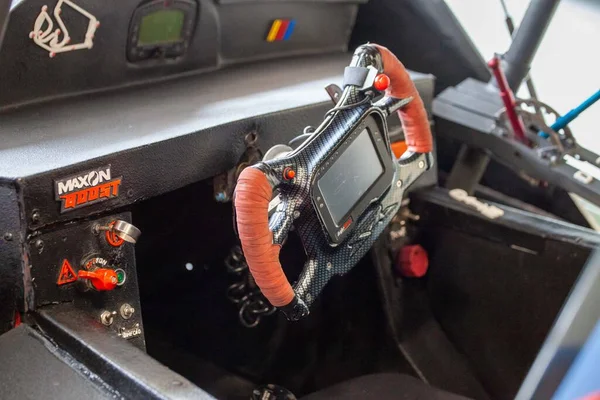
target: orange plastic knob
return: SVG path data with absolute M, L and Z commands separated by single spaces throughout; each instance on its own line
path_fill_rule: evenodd
M 85 279 L 89 280 L 94 288 L 99 291 L 105 291 L 112 290 L 116 287 L 118 282 L 117 273 L 111 269 L 100 268 L 93 271 L 87 271 L 83 270 L 79 271 L 78 276 L 79 279 Z
M 283 176 L 285 180 L 291 180 L 295 178 L 296 174 L 296 173 L 292 168 L 286 167 L 283 172 Z
M 390 85 L 390 78 L 385 74 L 380 74 L 375 77 L 373 87 L 379 91 L 385 91 Z

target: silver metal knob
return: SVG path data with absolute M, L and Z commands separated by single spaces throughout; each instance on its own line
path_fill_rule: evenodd
M 94 228 L 95 231 L 109 231 L 115 234 L 119 238 L 125 241 L 130 243 L 135 244 L 141 235 L 141 231 L 133 225 L 127 222 L 120 220 L 115 220 L 108 225 L 102 226 L 96 225 Z
M 135 244 L 139 238 L 141 234 L 141 232 L 138 228 L 131 224 L 127 222 L 120 220 L 116 220 L 112 227 L 112 231 L 120 238 L 127 242 Z

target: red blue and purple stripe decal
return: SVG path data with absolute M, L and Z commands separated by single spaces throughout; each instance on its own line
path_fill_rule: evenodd
M 291 36 L 294 30 L 295 25 L 296 21 L 293 19 L 277 19 L 272 22 L 271 27 L 267 35 L 266 40 L 267 42 L 284 41 L 288 40 Z

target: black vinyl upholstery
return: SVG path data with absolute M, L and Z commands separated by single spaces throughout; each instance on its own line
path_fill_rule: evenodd
M 404 400 L 469 400 L 462 396 L 443 391 L 433 387 L 411 376 L 392 373 L 381 373 L 363 376 L 336 385 L 314 393 L 302 398 L 302 400 L 323 400 L 327 399 L 360 400 L 383 400 L 387 399 Z

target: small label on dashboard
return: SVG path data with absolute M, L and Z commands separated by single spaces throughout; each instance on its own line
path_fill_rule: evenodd
M 112 178 L 110 165 L 88 171 L 61 179 L 55 181 L 55 199 L 61 202 L 61 213 L 69 211 L 113 198 L 118 197 L 120 185 L 122 181 L 122 177 Z
M 57 285 L 61 286 L 69 283 L 77 281 L 77 276 L 70 264 L 68 260 L 64 259 L 62 265 L 60 269 L 59 274 L 57 281 Z
M 138 324 L 137 324 L 131 328 L 126 328 L 122 327 L 119 331 L 119 336 L 120 336 L 124 339 L 129 339 L 137 337 L 141 335 L 142 331 Z

